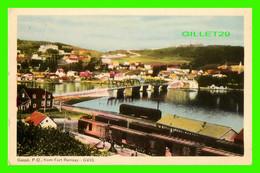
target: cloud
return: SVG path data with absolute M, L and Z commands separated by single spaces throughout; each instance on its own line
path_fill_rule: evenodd
M 181 42 L 185 42 L 187 38 L 183 38 L 180 34 L 184 31 L 231 31 L 231 37 L 224 42 L 230 44 L 238 43 L 238 44 L 243 45 L 243 17 L 239 16 L 70 16 L 54 16 L 48 15 L 46 16 L 18 16 L 18 38 L 32 40 L 36 40 L 57 41 L 75 45 L 87 48 L 94 48 L 98 50 L 125 49 L 133 49 L 165 46 Z M 224 40 L 213 38 L 206 39 L 196 39 L 206 44 L 212 44 L 210 43 L 222 44 Z M 191 40 L 197 40 L 193 38 L 189 38 Z

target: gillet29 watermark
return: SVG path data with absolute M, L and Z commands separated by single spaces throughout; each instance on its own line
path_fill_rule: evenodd
M 183 33 L 182 31 L 182 36 L 185 37 L 228 37 L 232 34 L 228 31 L 208 31 L 200 32 L 188 31 L 184 31 Z

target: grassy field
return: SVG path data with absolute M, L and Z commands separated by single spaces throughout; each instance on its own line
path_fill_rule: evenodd
M 141 62 L 145 64 L 158 65 L 166 64 L 177 63 L 175 62 L 182 63 L 188 63 L 193 60 L 191 59 L 193 58 L 183 57 L 174 57 L 168 56 L 160 58 L 157 58 L 153 56 L 142 55 L 138 57 L 131 57 L 117 58 L 118 62 L 123 64 L 126 61 L 134 61 Z
M 78 119 L 83 116 L 91 116 L 91 114 L 75 112 L 76 111 L 70 111 L 62 109 L 61 113 L 58 109 L 53 109 L 55 110 L 46 110 L 46 112 L 45 113 L 42 111 L 37 111 L 45 114 L 52 118 L 63 118 L 65 117 L 71 119 Z M 33 112 L 29 113 L 22 113 L 17 115 L 17 116 L 19 120 L 20 116 L 21 114 L 21 119 L 25 119 L 30 116 Z
M 61 97 L 63 98 L 56 97 L 55 96 L 54 101 L 60 101 L 65 104 L 70 105 L 71 105 L 81 102 L 91 100 L 98 98 L 100 97 L 94 97 L 84 96 L 78 97 L 80 96 L 72 96 L 70 97 Z

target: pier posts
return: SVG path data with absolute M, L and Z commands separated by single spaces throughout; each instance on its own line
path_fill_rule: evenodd
M 121 99 L 124 98 L 124 90 L 126 89 L 123 88 L 119 88 L 121 89 L 117 89 L 117 99 Z
M 132 87 L 132 97 L 140 97 L 140 88 L 142 87 L 138 86 L 136 87 Z

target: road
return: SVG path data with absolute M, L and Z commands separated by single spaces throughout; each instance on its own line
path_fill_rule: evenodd
M 126 51 L 129 53 L 134 55 L 129 57 L 137 57 L 142 56 L 140 54 L 133 52 L 132 52 L 128 50 Z

